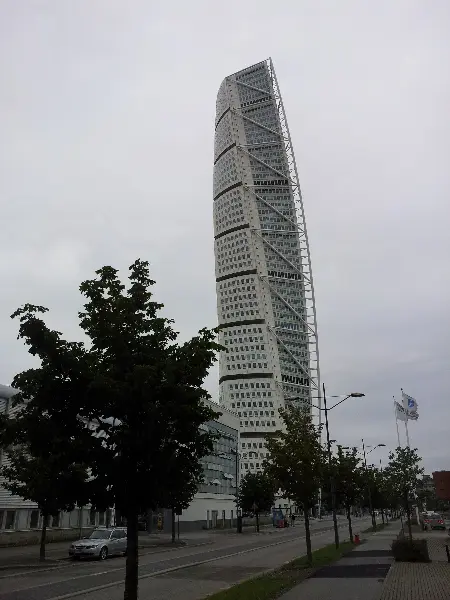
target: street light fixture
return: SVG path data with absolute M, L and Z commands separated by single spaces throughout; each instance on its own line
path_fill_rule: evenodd
M 367 476 L 367 485 L 369 505 L 369 510 L 371 514 L 372 522 L 372 527 L 375 532 L 376 529 L 376 523 L 375 516 L 372 504 L 371 490 L 370 485 L 369 479 Z M 364 439 L 362 439 L 362 446 L 364 458 L 364 462 L 366 474 L 368 477 L 367 455 L 371 453 L 374 450 L 380 447 L 386 447 L 386 444 L 382 443 L 378 444 L 372 448 L 366 453 Z
M 335 544 L 336 548 L 339 548 L 339 535 L 336 510 L 336 492 L 335 479 L 333 474 L 332 465 L 331 443 L 329 431 L 328 412 L 344 402 L 346 400 L 351 397 L 356 398 L 360 398 L 365 396 L 365 394 L 358 392 L 356 392 L 349 394 L 341 400 L 329 408 L 327 406 L 327 402 L 325 384 L 323 384 L 323 395 L 324 407 L 314 406 L 317 409 L 325 412 L 325 420 L 327 440 L 327 450 L 330 473 L 330 483 L 332 506 L 333 524 L 334 528 Z M 338 395 L 333 397 L 339 397 Z
M 323 384 L 323 397 L 324 407 L 316 406 L 318 405 L 309 404 L 309 406 L 325 413 L 325 421 L 327 440 L 327 450 L 330 473 L 330 483 L 332 506 L 333 523 L 334 527 L 335 544 L 336 548 L 339 548 L 339 535 L 336 510 L 336 491 L 335 482 L 332 470 L 332 464 L 331 443 L 329 431 L 328 412 L 344 402 L 349 398 L 358 398 L 365 397 L 365 394 L 360 392 L 354 392 L 347 395 L 328 409 L 327 402 L 325 384 Z M 339 398 L 343 397 L 339 395 L 337 396 L 329 396 L 332 398 Z M 292 398 L 294 401 L 296 398 Z
M 378 444 L 372 448 L 367 452 L 367 456 L 369 454 L 376 449 L 380 447 L 386 447 L 386 444 L 382 443 L 380 444 Z

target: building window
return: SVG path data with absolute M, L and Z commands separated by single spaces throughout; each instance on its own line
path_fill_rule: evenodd
M 38 510 L 31 510 L 30 515 L 30 521 L 29 528 L 31 529 L 35 529 L 39 528 L 39 521 L 40 511 Z
M 57 514 L 52 516 L 51 525 L 49 525 L 53 528 L 56 528 L 60 526 L 60 513 Z
M 99 512 L 99 516 L 98 525 L 100 526 L 104 526 L 105 524 L 105 513 L 103 512 Z
M 6 513 L 5 523 L 4 528 L 7 529 L 15 529 L 16 511 L 12 510 L 7 510 Z
M 90 524 L 91 526 L 95 526 L 96 524 L 96 513 L 95 509 L 91 509 L 90 512 Z

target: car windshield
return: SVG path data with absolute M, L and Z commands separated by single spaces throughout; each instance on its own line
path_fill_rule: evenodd
M 432 515 L 431 513 L 430 518 L 435 519 L 441 519 L 441 515 L 440 515 L 436 513 L 433 514 Z
M 111 530 L 95 530 L 97 531 L 93 531 L 89 537 L 89 539 L 107 539 L 109 538 L 111 534 Z

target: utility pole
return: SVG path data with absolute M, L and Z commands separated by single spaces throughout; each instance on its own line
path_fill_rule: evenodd
M 369 480 L 368 475 L 368 471 L 366 455 L 364 440 L 365 439 L 362 439 L 362 443 L 364 459 L 365 468 L 366 472 L 367 482 L 368 497 L 369 503 L 369 510 L 371 514 L 372 521 L 372 525 L 374 532 L 376 529 L 376 524 L 374 512 L 372 504 L 371 489 Z

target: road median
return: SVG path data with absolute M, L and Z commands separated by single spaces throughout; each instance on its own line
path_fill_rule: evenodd
M 320 568 L 333 563 L 352 551 L 355 546 L 352 542 L 342 542 L 337 550 L 333 543 L 313 552 L 313 561 L 312 566 L 308 564 L 306 556 L 299 557 L 267 573 L 245 581 L 227 589 L 208 596 L 207 600 L 273 600 L 289 590 L 302 581 L 310 577 Z

